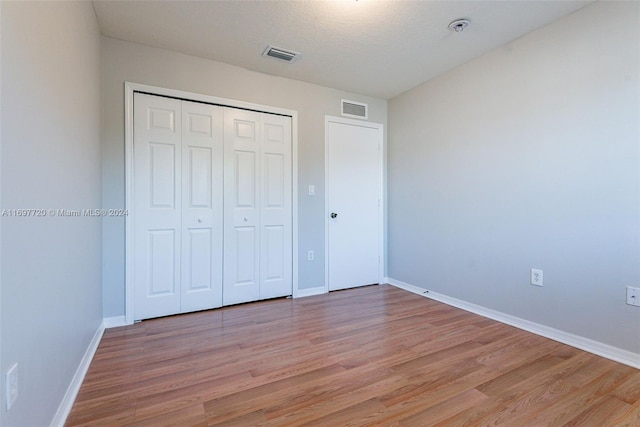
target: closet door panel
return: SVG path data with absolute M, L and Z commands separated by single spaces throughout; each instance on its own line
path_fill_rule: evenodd
M 182 189 L 182 244 L 181 311 L 185 312 L 220 307 L 222 303 L 222 265 L 223 223 L 222 206 L 223 178 L 223 108 L 206 104 L 182 101 L 182 168 L 183 172 Z
M 260 299 L 292 295 L 292 202 L 291 149 L 291 118 L 263 113 L 260 116 L 263 137 L 260 151 L 261 165 L 260 244 Z
M 224 108 L 224 154 L 225 158 L 224 181 L 224 259 L 223 304 L 228 305 L 257 300 L 260 298 L 259 255 L 260 233 L 260 194 L 259 190 L 260 168 L 260 113 L 230 108 Z
M 180 101 L 151 95 L 135 94 L 134 99 L 134 213 L 134 278 L 135 282 L 134 293 L 135 319 L 151 318 L 180 312 L 180 253 L 182 172 L 181 129 Z

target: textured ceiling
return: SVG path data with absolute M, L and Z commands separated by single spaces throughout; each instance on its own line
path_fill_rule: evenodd
M 408 1 L 337 0 L 333 1 L 93 1 L 102 33 L 106 36 L 210 59 L 265 73 L 304 81 L 386 99 L 393 97 L 436 76 L 581 8 L 594 1 L 522 1 Z M 260 56 L 268 44 L 301 52 L 303 58 L 291 64 Z M 471 24 L 463 33 L 455 33 L 446 28 L 451 21 L 460 18 L 470 19 Z

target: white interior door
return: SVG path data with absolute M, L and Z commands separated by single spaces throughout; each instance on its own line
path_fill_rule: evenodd
M 338 118 L 326 118 L 326 159 L 327 163 L 326 178 L 327 206 L 327 278 L 329 291 L 379 283 L 381 278 L 382 244 L 382 125 Z
M 135 320 L 222 306 L 222 183 L 223 113 L 220 107 L 137 93 L 134 97 L 134 234 Z
M 225 257 L 224 264 L 223 304 L 227 305 L 292 294 L 291 139 L 291 118 L 230 108 L 225 108 L 225 123 L 224 238 Z

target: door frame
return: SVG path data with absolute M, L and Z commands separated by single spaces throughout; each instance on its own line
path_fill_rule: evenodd
M 325 115 L 325 145 L 324 149 L 325 155 L 325 230 L 325 275 L 324 292 L 329 293 L 329 215 L 330 209 L 329 202 L 330 198 L 329 189 L 329 135 L 328 128 L 330 123 L 335 123 L 353 126 L 364 127 L 377 130 L 380 147 L 380 152 L 378 160 L 379 179 L 378 186 L 378 230 L 379 234 L 378 243 L 378 284 L 384 283 L 384 207 L 385 203 L 384 198 L 384 126 L 383 124 L 334 116 Z
M 125 218 L 125 324 L 129 325 L 134 323 L 134 253 L 133 248 L 134 220 L 133 153 L 133 132 L 134 126 L 133 107 L 134 93 L 138 92 L 190 101 L 201 102 L 209 104 L 280 115 L 292 117 L 292 150 L 291 155 L 292 169 L 292 292 L 295 298 L 298 293 L 298 133 L 298 114 L 296 110 L 292 110 L 189 92 L 130 82 L 124 82 L 125 120 L 125 208 L 129 214 Z

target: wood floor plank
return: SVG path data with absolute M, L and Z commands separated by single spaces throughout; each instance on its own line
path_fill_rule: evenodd
M 612 393 L 612 395 L 630 404 L 634 403 L 640 399 L 640 371 L 635 370 L 637 371 L 625 379 L 623 383 L 618 386 Z
M 535 401 L 541 390 L 548 390 L 556 381 L 569 376 L 587 361 L 592 359 L 592 355 L 581 351 L 574 360 L 566 360 L 550 368 L 544 373 L 538 372 L 524 384 L 521 382 L 516 384 L 508 385 L 496 396 L 462 412 L 437 424 L 438 427 L 491 425 L 500 420 L 501 416 L 527 408 L 527 401 Z M 492 379 L 499 378 L 500 372 L 493 371 Z
M 209 400 L 205 404 L 205 411 L 209 417 L 223 419 L 227 416 L 231 418 L 239 414 L 243 415 L 252 412 L 257 408 L 261 408 L 274 401 L 291 400 L 289 394 L 294 391 L 311 387 L 318 381 L 325 381 L 346 370 L 338 364 L 333 365 L 303 374 L 272 382 L 218 398 Z
M 610 367 L 609 363 L 615 363 L 593 355 L 588 355 L 588 360 L 576 369 L 558 379 L 550 383 L 546 382 L 532 389 L 527 382 L 522 382 L 520 387 L 530 391 L 509 401 L 509 405 L 504 410 L 496 411 L 483 420 L 483 424 L 492 425 L 537 425 L 531 421 L 543 413 L 546 420 L 562 420 L 569 415 L 576 415 L 595 401 L 598 397 L 594 388 L 589 387 L 589 383 L 594 379 L 606 374 Z M 506 388 L 506 394 L 510 396 L 516 387 Z M 557 423 L 548 422 L 539 425 L 563 425 L 562 421 Z
M 324 399 L 317 401 L 313 404 L 287 414 L 274 421 L 283 423 L 287 425 L 321 425 L 332 426 L 341 425 L 339 420 L 344 420 L 353 408 L 358 408 L 364 405 L 370 408 L 374 406 L 380 410 L 384 407 L 378 403 L 377 397 L 382 390 L 398 387 L 404 381 L 401 376 L 385 373 L 381 375 L 375 375 L 368 379 L 361 379 L 355 388 L 343 381 L 342 386 L 337 391 L 332 393 Z
M 589 403 L 583 406 L 587 408 L 576 416 L 568 413 L 565 419 L 559 418 L 550 418 L 549 414 L 542 414 L 534 419 L 532 423 L 549 424 L 553 423 L 557 425 L 576 426 L 592 425 L 597 426 L 614 426 L 613 421 L 624 413 L 629 409 L 630 405 L 618 399 L 608 396 L 604 396 L 593 400 L 589 400 Z
M 428 425 L 438 422 L 477 404 L 489 398 L 486 395 L 476 389 L 469 389 L 461 393 L 436 405 L 427 408 L 414 414 L 409 417 L 400 420 L 400 425 L 405 426 L 419 426 Z
M 187 425 L 192 426 L 206 426 L 204 409 L 202 403 L 184 407 L 171 412 L 165 412 L 156 416 L 149 417 L 136 414 L 134 422 L 126 426 L 130 427 L 165 427 L 174 426 L 178 427 Z
M 635 404 L 630 406 L 626 412 L 617 418 L 612 418 L 612 425 L 619 427 L 625 427 L 640 426 L 640 399 Z
M 563 360 L 552 356 L 547 355 L 539 358 L 530 363 L 522 365 L 503 374 L 475 388 L 488 396 L 494 396 L 499 395 L 505 389 L 526 381 L 539 372 L 543 372 L 552 367 L 562 362 Z
M 529 425 L 640 426 L 640 371 L 539 336 L 382 284 L 298 299 L 278 299 L 140 322 L 134 325 L 106 330 L 67 421 L 66 426 L 304 426 L 430 426 Z

